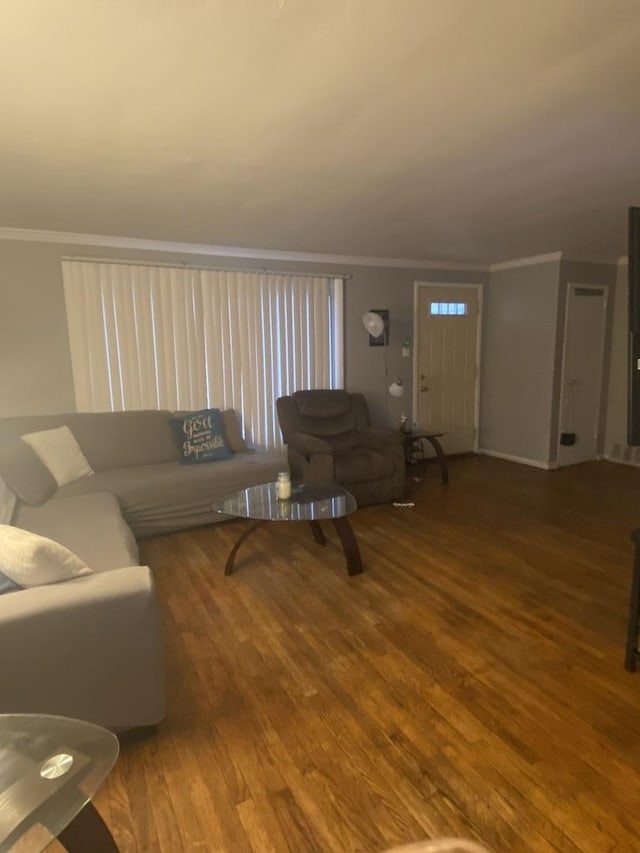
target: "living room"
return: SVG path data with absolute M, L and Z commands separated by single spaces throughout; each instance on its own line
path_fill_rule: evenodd
M 0 443 L 70 424 L 92 476 L 61 486 L 49 504 L 72 500 L 86 565 L 97 575 L 0 595 L 0 637 L 12 652 L 1 679 L 30 699 L 0 713 L 48 713 L 43 685 L 54 670 L 53 642 L 69 588 L 115 584 L 115 573 L 134 567 L 128 592 L 143 604 L 157 647 L 131 649 L 130 716 L 118 717 L 117 658 L 86 611 L 65 655 L 82 648 L 96 704 L 81 719 L 119 730 L 120 757 L 91 797 L 120 850 L 380 850 L 454 835 L 493 851 L 633 849 L 640 829 L 631 794 L 637 784 L 637 680 L 623 668 L 640 458 L 627 439 L 628 209 L 640 199 L 638 42 L 640 17 L 633 1 L 544 3 L 297 0 L 199 0 L 101 5 L 26 1 L 6 9 L 0 40 L 4 85 L 0 209 Z M 283 445 L 275 398 L 321 387 L 363 396 L 372 428 L 401 434 L 400 419 L 444 435 L 450 483 L 444 484 L 430 457 L 400 495 L 358 502 L 345 528 L 294 524 L 266 524 L 244 543 L 229 577 L 224 562 L 251 525 L 248 520 L 213 524 L 213 505 L 241 486 L 208 492 L 209 469 L 235 478 L 247 444 L 258 446 L 243 472 L 242 487 L 275 480 L 296 447 Z M 455 426 L 423 403 L 436 387 L 421 371 L 430 336 L 421 323 L 420 294 L 435 294 L 478 293 L 466 444 L 456 444 Z M 126 418 L 147 409 L 185 413 L 210 408 L 236 412 L 239 450 L 232 458 L 182 467 L 179 480 L 162 480 L 175 448 L 168 424 Z M 114 302 L 115 332 L 107 330 L 106 294 L 123 294 L 125 274 L 142 289 L 164 276 L 193 297 L 194 331 L 177 331 L 179 311 L 170 311 L 175 348 L 158 344 L 161 321 Z M 596 359 L 593 439 L 586 456 L 584 414 L 567 369 L 573 301 L 594 303 L 601 298 L 600 339 L 579 352 Z M 107 457 L 126 457 L 129 428 L 156 472 L 140 502 L 144 519 L 120 495 L 81 524 L 93 493 L 110 491 Z M 14 634 L 16 601 L 33 593 L 45 603 L 39 630 Z M 12 522 L 55 540 L 56 533 L 20 495 Z M 311 295 L 292 320 L 271 292 L 293 299 L 305 287 Z M 101 529 L 121 534 L 122 557 L 101 552 Z M 362 321 L 372 311 L 389 320 L 375 342 Z M 135 346 L 149 333 L 157 359 L 144 367 Z M 356 576 L 347 570 L 351 534 L 365 570 Z M 158 374 L 169 355 L 180 377 L 172 384 Z M 116 617 L 124 644 L 135 607 Z M 226 288 L 259 296 L 217 303 Z M 224 304 L 222 321 L 200 308 Z M 84 411 L 124 419 L 82 420 Z M 244 364 L 269 363 L 268 378 Z M 115 372 L 128 391 L 117 401 Z M 213 368 L 217 345 L 225 366 Z

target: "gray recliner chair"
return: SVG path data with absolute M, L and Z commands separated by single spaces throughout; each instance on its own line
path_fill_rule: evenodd
M 364 395 L 338 390 L 296 391 L 293 395 L 277 398 L 277 412 L 284 441 L 288 447 L 288 458 L 293 478 L 309 483 L 336 482 L 353 494 L 359 506 L 388 502 L 402 498 L 405 482 L 405 460 L 402 435 L 399 430 L 372 428 L 369 423 L 368 407 Z

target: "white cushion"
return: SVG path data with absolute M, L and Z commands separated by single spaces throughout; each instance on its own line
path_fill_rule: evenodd
M 90 475 L 94 473 L 69 427 L 65 425 L 58 428 L 21 435 L 21 440 L 28 444 L 48 469 L 60 487 Z
M 67 548 L 50 539 L 10 525 L 0 525 L 0 572 L 19 586 L 25 588 L 60 582 L 92 573 L 83 561 Z
M 10 524 L 16 504 L 17 498 L 15 494 L 11 491 L 2 478 L 0 478 L 0 524 Z

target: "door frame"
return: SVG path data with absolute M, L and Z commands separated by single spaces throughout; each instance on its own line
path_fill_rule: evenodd
M 560 438 L 562 430 L 563 404 L 565 384 L 567 335 L 569 319 L 569 306 L 571 295 L 571 288 L 580 288 L 604 291 L 604 302 L 602 314 L 602 344 L 600 356 L 600 374 L 598 383 L 599 393 L 596 421 L 597 425 L 596 442 L 596 459 L 604 458 L 600 452 L 601 424 L 603 405 L 605 375 L 604 371 L 609 313 L 610 289 L 609 284 L 582 284 L 578 282 L 568 282 L 565 298 L 562 348 L 562 355 L 559 404 L 558 409 L 556 463 L 557 467 L 568 467 L 560 463 Z
M 419 347 L 419 298 L 421 289 L 438 287 L 443 288 L 474 288 L 478 294 L 478 305 L 476 355 L 476 372 L 474 418 L 474 438 L 473 453 L 479 453 L 480 391 L 481 362 L 482 352 L 483 308 L 484 283 L 471 283 L 428 281 L 414 281 L 413 332 L 413 382 L 412 407 L 414 421 L 417 417 L 418 407 L 418 367 L 417 367 Z

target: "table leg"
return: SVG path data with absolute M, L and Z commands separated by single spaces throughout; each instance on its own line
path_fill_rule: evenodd
M 640 655 L 637 648 L 640 622 L 640 531 L 633 531 L 632 539 L 635 543 L 635 549 L 627 629 L 627 639 L 625 659 L 625 668 L 630 672 L 635 672 L 640 661 Z
M 265 524 L 267 520 L 259 520 L 244 530 L 233 547 L 226 562 L 225 567 L 224 574 L 229 576 L 232 572 L 236 555 L 240 547 L 247 538 L 257 529 Z
M 309 521 L 309 522 L 314 540 L 317 544 L 324 545 L 326 544 L 326 539 L 323 532 L 321 527 L 318 521 Z
M 345 556 L 347 565 L 348 573 L 351 576 L 359 574 L 363 572 L 363 567 L 358 543 L 347 517 L 332 518 L 332 520 L 341 542 Z
M 118 848 L 112 835 L 102 818 L 90 801 L 84 807 L 67 827 L 59 834 L 58 839 L 69 853 L 108 853 L 118 853 Z
M 433 436 L 425 436 L 426 440 L 428 440 L 434 449 L 440 467 L 442 484 L 447 484 L 449 479 L 448 470 L 448 463 L 442 447 L 437 438 Z

